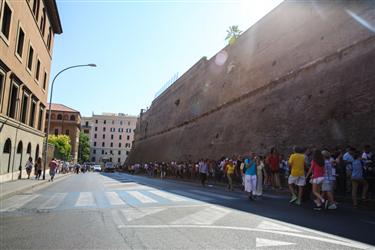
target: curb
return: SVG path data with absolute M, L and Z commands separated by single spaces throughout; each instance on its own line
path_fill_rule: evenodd
M 42 185 L 49 184 L 47 183 L 53 184 L 50 182 L 46 179 L 36 183 L 30 186 L 26 186 L 22 188 L 12 191 L 3 195 L 0 194 L 0 201 L 1 201 L 17 194 L 23 193 L 25 190 L 29 190 L 33 191 L 38 190 L 44 186 Z M 54 180 L 54 183 L 58 182 L 66 178 L 72 174 L 68 174 Z

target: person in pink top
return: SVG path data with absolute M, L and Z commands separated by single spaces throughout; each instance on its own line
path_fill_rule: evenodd
M 53 158 L 51 162 L 49 163 L 50 171 L 50 180 L 48 181 L 53 181 L 54 177 L 56 173 L 56 170 L 58 166 L 58 164 L 54 158 Z
M 313 158 L 311 162 L 311 166 L 307 174 L 308 177 L 312 174 L 312 188 L 313 193 L 317 199 L 315 200 L 314 201 L 316 205 L 314 209 L 317 210 L 321 210 L 322 206 L 325 202 L 324 198 L 321 195 L 321 187 L 324 180 L 324 158 L 320 150 L 315 150 L 313 156 Z

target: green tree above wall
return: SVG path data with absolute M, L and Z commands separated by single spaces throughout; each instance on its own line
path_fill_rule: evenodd
M 54 145 L 55 147 L 55 155 L 54 153 L 55 158 L 63 160 L 70 160 L 71 156 L 71 151 L 70 138 L 66 135 L 60 135 L 54 136 L 56 135 L 51 135 L 50 137 L 49 135 L 48 141 L 49 143 Z
M 87 162 L 89 161 L 90 153 L 90 143 L 88 135 L 82 132 L 81 131 L 79 138 L 79 157 L 78 161 L 81 163 Z
M 237 39 L 238 39 L 242 32 L 239 28 L 238 25 L 231 25 L 227 30 L 227 35 L 225 39 L 226 40 L 227 40 L 229 45 L 230 45 L 234 44 Z

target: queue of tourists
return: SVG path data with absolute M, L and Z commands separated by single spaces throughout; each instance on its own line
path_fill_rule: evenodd
M 184 179 L 200 179 L 202 186 L 206 186 L 208 181 L 212 183 L 225 182 L 228 190 L 234 190 L 234 184 L 240 186 L 242 190 L 246 192 L 251 202 L 262 197 L 264 188 L 278 190 L 287 186 L 291 195 L 290 203 L 300 206 L 303 201 L 309 200 L 312 195 L 315 210 L 328 209 L 333 210 L 337 208 L 337 203 L 334 195 L 339 193 L 343 195 L 351 194 L 354 208 L 358 206 L 358 202 L 367 200 L 369 191 L 373 195 L 375 191 L 375 177 L 374 156 L 369 145 L 365 145 L 361 152 L 350 146 L 343 150 L 336 148 L 332 150 L 324 149 L 309 149 L 295 146 L 292 153 L 287 157 L 277 152 L 276 148 L 271 149 L 267 156 L 263 156 L 252 152 L 242 156 L 223 157 L 217 161 L 206 159 L 202 159 L 195 163 L 191 161 L 153 162 L 128 166 L 127 170 L 133 174 L 144 173 L 151 177 L 157 177 L 162 179 L 170 177 Z M 360 195 L 358 200 L 359 191 Z

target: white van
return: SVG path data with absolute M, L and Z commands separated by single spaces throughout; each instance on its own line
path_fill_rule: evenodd
M 107 172 L 114 172 L 115 170 L 114 166 L 112 162 L 106 162 L 105 165 L 104 171 Z

